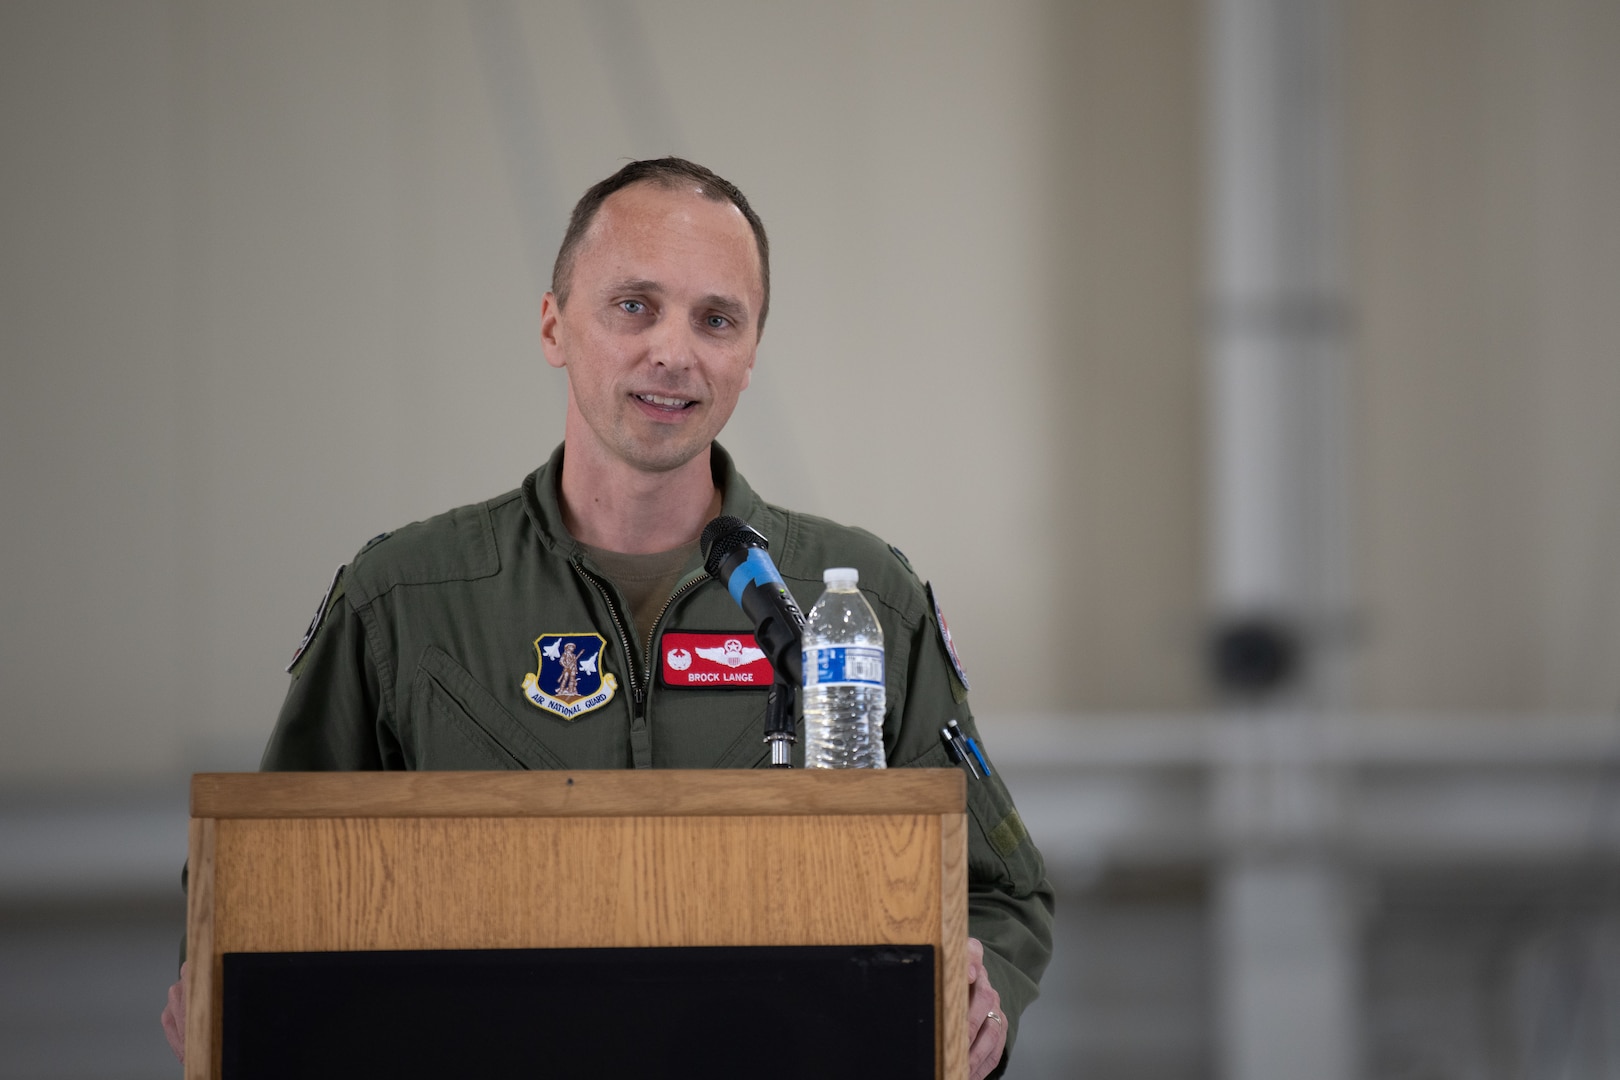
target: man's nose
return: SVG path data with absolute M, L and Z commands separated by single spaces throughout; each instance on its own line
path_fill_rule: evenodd
M 650 357 L 655 364 L 674 370 L 683 370 L 691 366 L 694 357 L 695 335 L 690 322 L 683 314 L 669 312 L 652 327 L 649 349 Z

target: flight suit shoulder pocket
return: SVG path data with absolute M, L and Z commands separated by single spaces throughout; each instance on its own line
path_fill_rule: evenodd
M 430 646 L 423 651 L 412 684 L 411 730 L 405 737 L 407 759 L 413 768 L 425 770 L 567 768 L 563 762 L 529 732 L 480 684 L 458 663 L 439 648 Z
M 969 779 L 967 783 L 967 810 L 971 822 L 968 854 L 970 879 L 995 881 L 1001 888 L 1015 896 L 1029 895 L 1038 887 L 1045 875 L 1044 863 L 1030 836 L 1008 791 L 997 774 L 982 780 Z M 937 745 L 900 767 L 937 768 L 957 768 L 942 745 Z

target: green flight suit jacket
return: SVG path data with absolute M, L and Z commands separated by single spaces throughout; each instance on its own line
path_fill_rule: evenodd
M 334 583 L 291 670 L 294 678 L 262 762 L 264 770 L 750 768 L 769 765 L 762 737 L 767 687 L 679 687 L 665 684 L 659 641 L 673 631 L 749 634 L 752 626 L 726 590 L 696 567 L 682 580 L 656 624 L 632 641 L 623 598 L 563 527 L 557 493 L 562 447 L 516 491 L 401 528 L 366 545 Z M 868 532 L 772 506 L 755 495 L 717 444 L 710 455 L 725 514 L 742 518 L 769 539 L 772 559 L 805 610 L 820 595 L 824 568 L 852 565 L 883 628 L 886 650 L 885 750 L 890 767 L 949 767 L 938 730 L 952 716 L 983 746 L 926 588 L 899 552 Z M 1008 1048 L 1050 956 L 1052 896 L 1044 865 L 998 775 L 969 785 L 969 926 L 985 947 L 985 963 L 1008 1020 Z M 568 719 L 534 703 L 530 675 L 542 672 L 542 637 L 600 634 L 586 707 L 611 683 L 610 698 Z M 802 764 L 802 724 L 795 764 Z

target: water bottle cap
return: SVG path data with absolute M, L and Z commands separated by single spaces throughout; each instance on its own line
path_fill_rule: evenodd
M 824 585 L 845 585 L 853 587 L 858 583 L 858 569 L 849 567 L 837 567 L 824 570 L 823 577 Z

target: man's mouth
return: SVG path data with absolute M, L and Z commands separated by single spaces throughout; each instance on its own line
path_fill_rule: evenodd
M 674 411 L 679 411 L 693 406 L 696 402 L 690 399 L 653 394 L 638 393 L 633 395 L 639 400 L 654 407 Z

